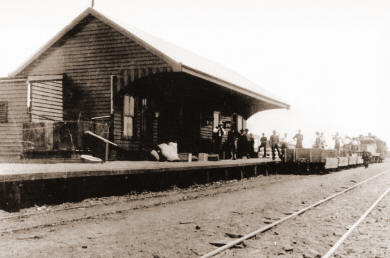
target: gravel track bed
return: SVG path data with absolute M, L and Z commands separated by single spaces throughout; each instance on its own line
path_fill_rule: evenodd
M 328 251 L 333 245 L 360 217 L 390 185 L 390 173 L 386 174 L 356 188 L 326 203 L 276 227 L 269 231 L 263 234 L 258 236 L 256 240 L 249 240 L 246 242 L 247 248 L 240 250 L 229 249 L 228 256 L 243 257 L 273 257 L 277 256 L 290 257 L 320 257 Z M 346 251 L 346 257 L 351 257 L 351 247 Z M 369 239 L 372 245 L 376 241 Z M 361 249 L 354 245 L 354 248 Z
M 365 257 L 369 258 L 373 257 L 390 257 L 390 195 L 388 194 L 364 220 L 359 225 L 344 242 L 335 253 L 335 257 Z

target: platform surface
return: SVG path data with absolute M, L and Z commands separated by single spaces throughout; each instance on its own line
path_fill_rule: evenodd
M 102 163 L 66 163 L 42 164 L 0 163 L 0 182 L 8 182 L 23 181 L 66 178 L 80 177 L 97 176 L 123 175 L 138 174 L 154 172 L 185 171 L 194 170 L 211 169 L 248 166 L 280 162 L 278 159 L 274 161 L 268 158 L 256 158 L 254 159 L 222 160 L 218 161 L 172 162 L 138 161 L 114 161 Z

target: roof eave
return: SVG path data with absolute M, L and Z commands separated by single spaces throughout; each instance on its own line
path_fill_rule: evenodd
M 216 77 L 200 71 L 198 70 L 182 64 L 181 67 L 181 71 L 188 74 L 198 77 L 222 86 L 229 89 L 240 93 L 260 101 L 262 101 L 275 106 L 275 108 L 279 108 L 290 109 L 290 105 L 266 96 L 257 93 L 244 88 Z

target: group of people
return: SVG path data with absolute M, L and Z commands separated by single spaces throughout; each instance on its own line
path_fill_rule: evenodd
M 285 157 L 287 148 L 288 148 L 289 142 L 286 132 L 280 139 L 276 131 L 274 130 L 272 134 L 269 139 L 269 144 L 271 148 L 272 158 L 274 160 L 275 160 L 276 152 L 278 153 L 278 157 L 282 159 Z M 267 145 L 268 140 L 264 133 L 262 133 L 262 137 L 260 139 L 260 145 L 257 152 L 261 153 L 261 148 L 263 148 L 263 155 L 264 159 L 266 157 L 266 153 Z M 298 133 L 292 138 L 295 140 L 295 147 L 297 148 L 301 148 L 303 147 L 302 142 L 303 144 L 303 135 L 299 129 Z
M 361 144 L 362 135 L 358 137 L 354 137 L 346 136 L 343 138 L 337 133 L 333 136 L 334 142 L 335 140 L 335 145 L 334 149 L 338 152 L 340 152 L 341 148 L 348 152 L 357 152 L 359 151 L 359 147 Z
M 313 143 L 313 148 L 317 148 L 324 149 L 328 146 L 327 145 L 324 137 L 324 133 L 323 132 L 319 133 L 321 132 L 316 132 L 316 136 L 314 144 Z
M 227 139 L 224 145 L 222 143 L 223 136 L 225 135 L 225 130 L 222 123 L 219 123 L 213 130 L 213 152 L 219 154 L 221 158 L 224 152 L 227 153 L 227 158 L 235 159 L 240 158 L 246 158 L 257 157 L 257 154 L 255 152 L 255 140 L 253 134 L 249 133 L 249 129 L 243 129 L 239 131 L 236 130 L 235 126 L 232 126 L 227 135 Z M 275 129 L 269 139 L 269 144 L 271 148 L 272 154 L 272 159 L 275 161 L 276 151 L 281 159 L 285 156 L 287 148 L 289 144 L 286 132 L 280 139 Z M 258 147 L 258 151 L 260 154 L 263 147 L 263 157 L 266 157 L 266 151 L 268 144 L 268 140 L 264 133 L 262 133 L 262 137 L 260 139 L 260 146 Z M 296 141 L 295 146 L 297 148 L 302 148 L 303 136 L 300 129 L 297 134 L 292 138 Z
M 260 144 L 257 150 L 259 154 L 255 153 L 255 140 L 253 134 L 247 129 L 243 129 L 238 132 L 236 128 L 233 124 L 227 135 L 227 139 L 223 145 L 222 140 L 225 133 L 223 123 L 219 123 L 213 130 L 213 152 L 219 154 L 221 158 L 232 158 L 230 159 L 257 157 L 262 152 L 264 159 L 267 155 L 267 147 L 270 146 L 272 158 L 274 161 L 277 153 L 279 158 L 283 159 L 286 154 L 288 146 L 295 146 L 295 148 L 303 148 L 303 135 L 300 129 L 292 138 L 295 142 L 288 140 L 287 133 L 284 133 L 280 138 L 275 129 L 269 138 L 269 140 L 263 132 L 260 140 Z M 360 141 L 360 137 L 352 137 L 347 136 L 343 138 L 337 133 L 333 136 L 334 144 L 335 142 L 334 149 L 339 153 L 342 148 L 351 152 L 355 152 L 359 151 Z M 314 141 L 313 148 L 327 149 L 327 144 L 323 132 L 316 132 L 315 143 Z
M 235 126 L 234 126 L 229 130 L 225 144 L 222 144 L 222 139 L 225 134 L 225 130 L 222 123 L 214 128 L 213 133 L 214 153 L 218 153 L 221 158 L 223 156 L 223 152 L 227 154 L 227 158 L 235 159 L 240 158 L 249 158 L 255 156 L 254 148 L 255 142 L 253 134 L 249 133 L 249 129 L 242 129 L 238 132 Z

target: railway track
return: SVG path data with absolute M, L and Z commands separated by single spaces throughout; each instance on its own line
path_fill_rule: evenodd
M 358 227 L 361 222 L 368 216 L 377 205 L 390 191 L 390 187 L 385 190 L 368 209 L 361 216 L 336 243 L 330 248 L 326 254 L 321 257 L 323 258 L 327 258 L 331 257 L 342 244 L 347 238 L 354 230 L 354 229 Z
M 209 252 L 201 256 L 201 258 L 205 258 L 212 257 L 216 255 L 220 254 L 226 250 L 236 246 L 240 244 L 246 240 L 250 239 L 275 227 L 289 220 L 306 212 L 307 211 L 324 204 L 331 200 L 344 194 L 362 185 L 388 173 L 390 169 L 386 169 L 386 170 L 382 172 L 364 180 L 352 186 L 347 188 L 342 191 L 327 197 L 321 200 L 302 209 L 280 219 L 266 226 L 264 226 L 253 231 L 224 245 Z M 329 251 L 329 256 L 323 256 L 329 258 L 338 247 L 352 231 L 368 214 L 376 205 L 390 190 L 389 187 L 374 203 L 362 216 L 347 232 Z
M 180 194 L 175 198 L 170 198 L 170 194 L 166 192 L 151 193 L 151 196 L 131 197 L 121 201 L 120 200 L 101 203 L 97 203 L 77 205 L 73 205 L 68 207 L 24 213 L 0 217 L 0 222 L 4 223 L 7 221 L 20 219 L 23 220 L 40 216 L 54 215 L 71 210 L 84 210 L 96 207 L 108 207 L 119 204 L 134 204 L 134 202 L 141 202 L 153 199 L 163 199 L 163 201 L 159 201 L 148 204 L 132 205 L 133 206 L 120 209 L 114 209 L 112 210 L 104 209 L 105 211 L 83 216 L 79 216 L 71 219 L 64 219 L 52 222 L 36 224 L 29 226 L 14 228 L 8 228 L 5 230 L 0 229 L 0 234 L 14 233 L 24 231 L 40 228 L 52 227 L 58 225 L 63 225 L 68 223 L 86 220 L 117 214 L 124 213 L 133 210 L 141 209 L 171 204 L 183 201 L 193 200 L 206 197 L 211 197 L 219 194 L 242 190 L 243 189 L 250 189 L 250 186 L 228 186 L 225 184 L 216 184 L 208 186 L 212 188 L 214 192 L 208 193 L 198 193 L 199 189 L 187 189 L 181 194 Z M 275 178 L 270 184 L 279 182 L 283 179 Z

